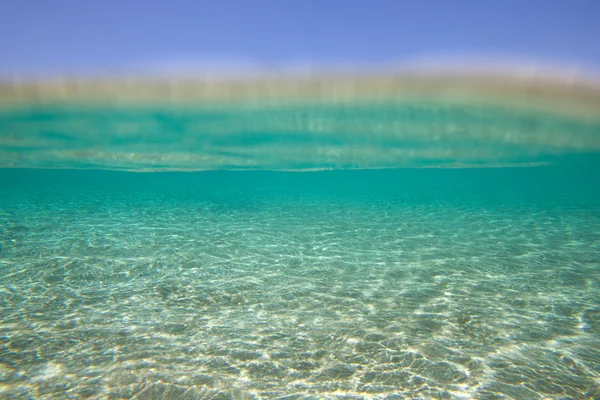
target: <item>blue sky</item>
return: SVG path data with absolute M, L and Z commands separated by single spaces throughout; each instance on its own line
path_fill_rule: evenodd
M 311 0 L 297 1 L 275 0 L 204 1 L 100 0 L 1 0 L 0 5 L 0 75 L 60 73 L 91 73 L 176 64 L 229 64 L 257 63 L 265 66 L 310 63 L 384 64 L 435 56 L 496 56 L 600 68 L 600 0 L 437 0 L 407 1 Z

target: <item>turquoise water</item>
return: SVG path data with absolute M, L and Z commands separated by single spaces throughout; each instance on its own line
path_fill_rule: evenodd
M 491 166 L 524 165 L 561 162 L 572 155 L 600 152 L 600 119 L 596 117 L 581 117 L 511 107 L 496 107 L 474 104 L 447 104 L 439 102 L 411 102 L 398 100 L 382 102 L 355 102 L 347 104 L 262 104 L 254 102 L 208 105 L 99 105 L 47 104 L 0 108 L 0 167 L 55 168 L 96 168 L 135 171 L 251 169 L 301 170 L 457 166 Z
M 340 116 L 295 113 L 295 126 L 288 114 L 219 115 L 228 122 L 201 125 L 208 115 L 184 120 L 172 109 L 166 121 L 125 110 L 117 115 L 4 110 L 1 119 L 3 146 L 0 175 L 0 398 L 180 399 L 401 399 L 587 399 L 600 398 L 600 170 L 598 122 L 515 115 L 494 117 L 491 111 L 422 108 L 405 114 L 379 109 L 366 116 L 355 112 Z M 137 173 L 128 170 L 165 169 L 214 169 L 210 171 Z M 409 166 L 450 166 L 455 164 L 498 168 L 403 168 Z M 364 120 L 369 132 L 344 137 Z M 298 134 L 288 136 L 278 131 L 283 124 Z M 402 136 L 388 131 L 399 119 Z M 126 140 L 126 125 L 136 134 Z M 85 167 L 126 170 L 75 169 Z

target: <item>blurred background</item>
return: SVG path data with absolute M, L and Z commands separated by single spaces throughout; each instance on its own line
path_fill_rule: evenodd
M 87 2 L 64 0 L 51 2 L 7 0 L 0 7 L 0 129 L 0 165 L 14 167 L 91 167 L 137 169 L 176 169 L 264 168 L 287 169 L 380 168 L 413 166 L 537 164 L 557 161 L 557 157 L 600 150 L 600 45 L 600 2 L 594 0 L 558 1 L 442 1 L 313 1 L 117 1 Z
M 593 0 L 560 1 L 556 0 L 453 1 L 435 0 L 413 1 L 376 0 L 370 1 L 317 0 L 295 1 L 264 0 L 246 1 L 176 1 L 108 0 L 99 2 L 70 0 L 45 1 L 29 0 L 4 0 L 0 6 L 0 78 L 67 75 L 142 74 L 223 74 L 252 72 L 257 70 L 298 71 L 333 68 L 460 67 L 465 65 L 508 66 L 524 69 L 538 68 L 588 74 L 598 70 L 600 63 L 600 2 Z

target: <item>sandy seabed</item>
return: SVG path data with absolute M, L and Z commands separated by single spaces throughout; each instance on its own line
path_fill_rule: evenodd
M 192 192 L 111 191 L 104 188 L 79 190 L 75 185 L 50 189 L 6 185 L 0 197 L 0 311 L 0 398 L 180 399 L 399 399 L 404 398 L 477 399 L 590 399 L 600 397 L 600 215 L 597 204 L 479 203 L 456 199 L 417 201 L 399 197 L 317 194 L 255 193 L 229 186 L 224 194 L 201 185 Z

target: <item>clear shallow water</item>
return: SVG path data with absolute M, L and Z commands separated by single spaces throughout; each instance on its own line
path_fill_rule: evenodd
M 101 171 L 0 170 L 0 218 L 0 310 L 0 396 L 7 398 L 169 398 L 384 398 L 578 399 L 600 397 L 600 201 L 597 156 L 589 155 L 557 167 L 474 169 L 414 169 L 294 173 L 260 171 L 139 174 Z
M 180 399 L 301 398 L 600 399 L 600 129 L 597 87 L 532 81 L 383 79 L 379 80 L 215 82 L 66 82 L 0 84 L 0 398 Z

